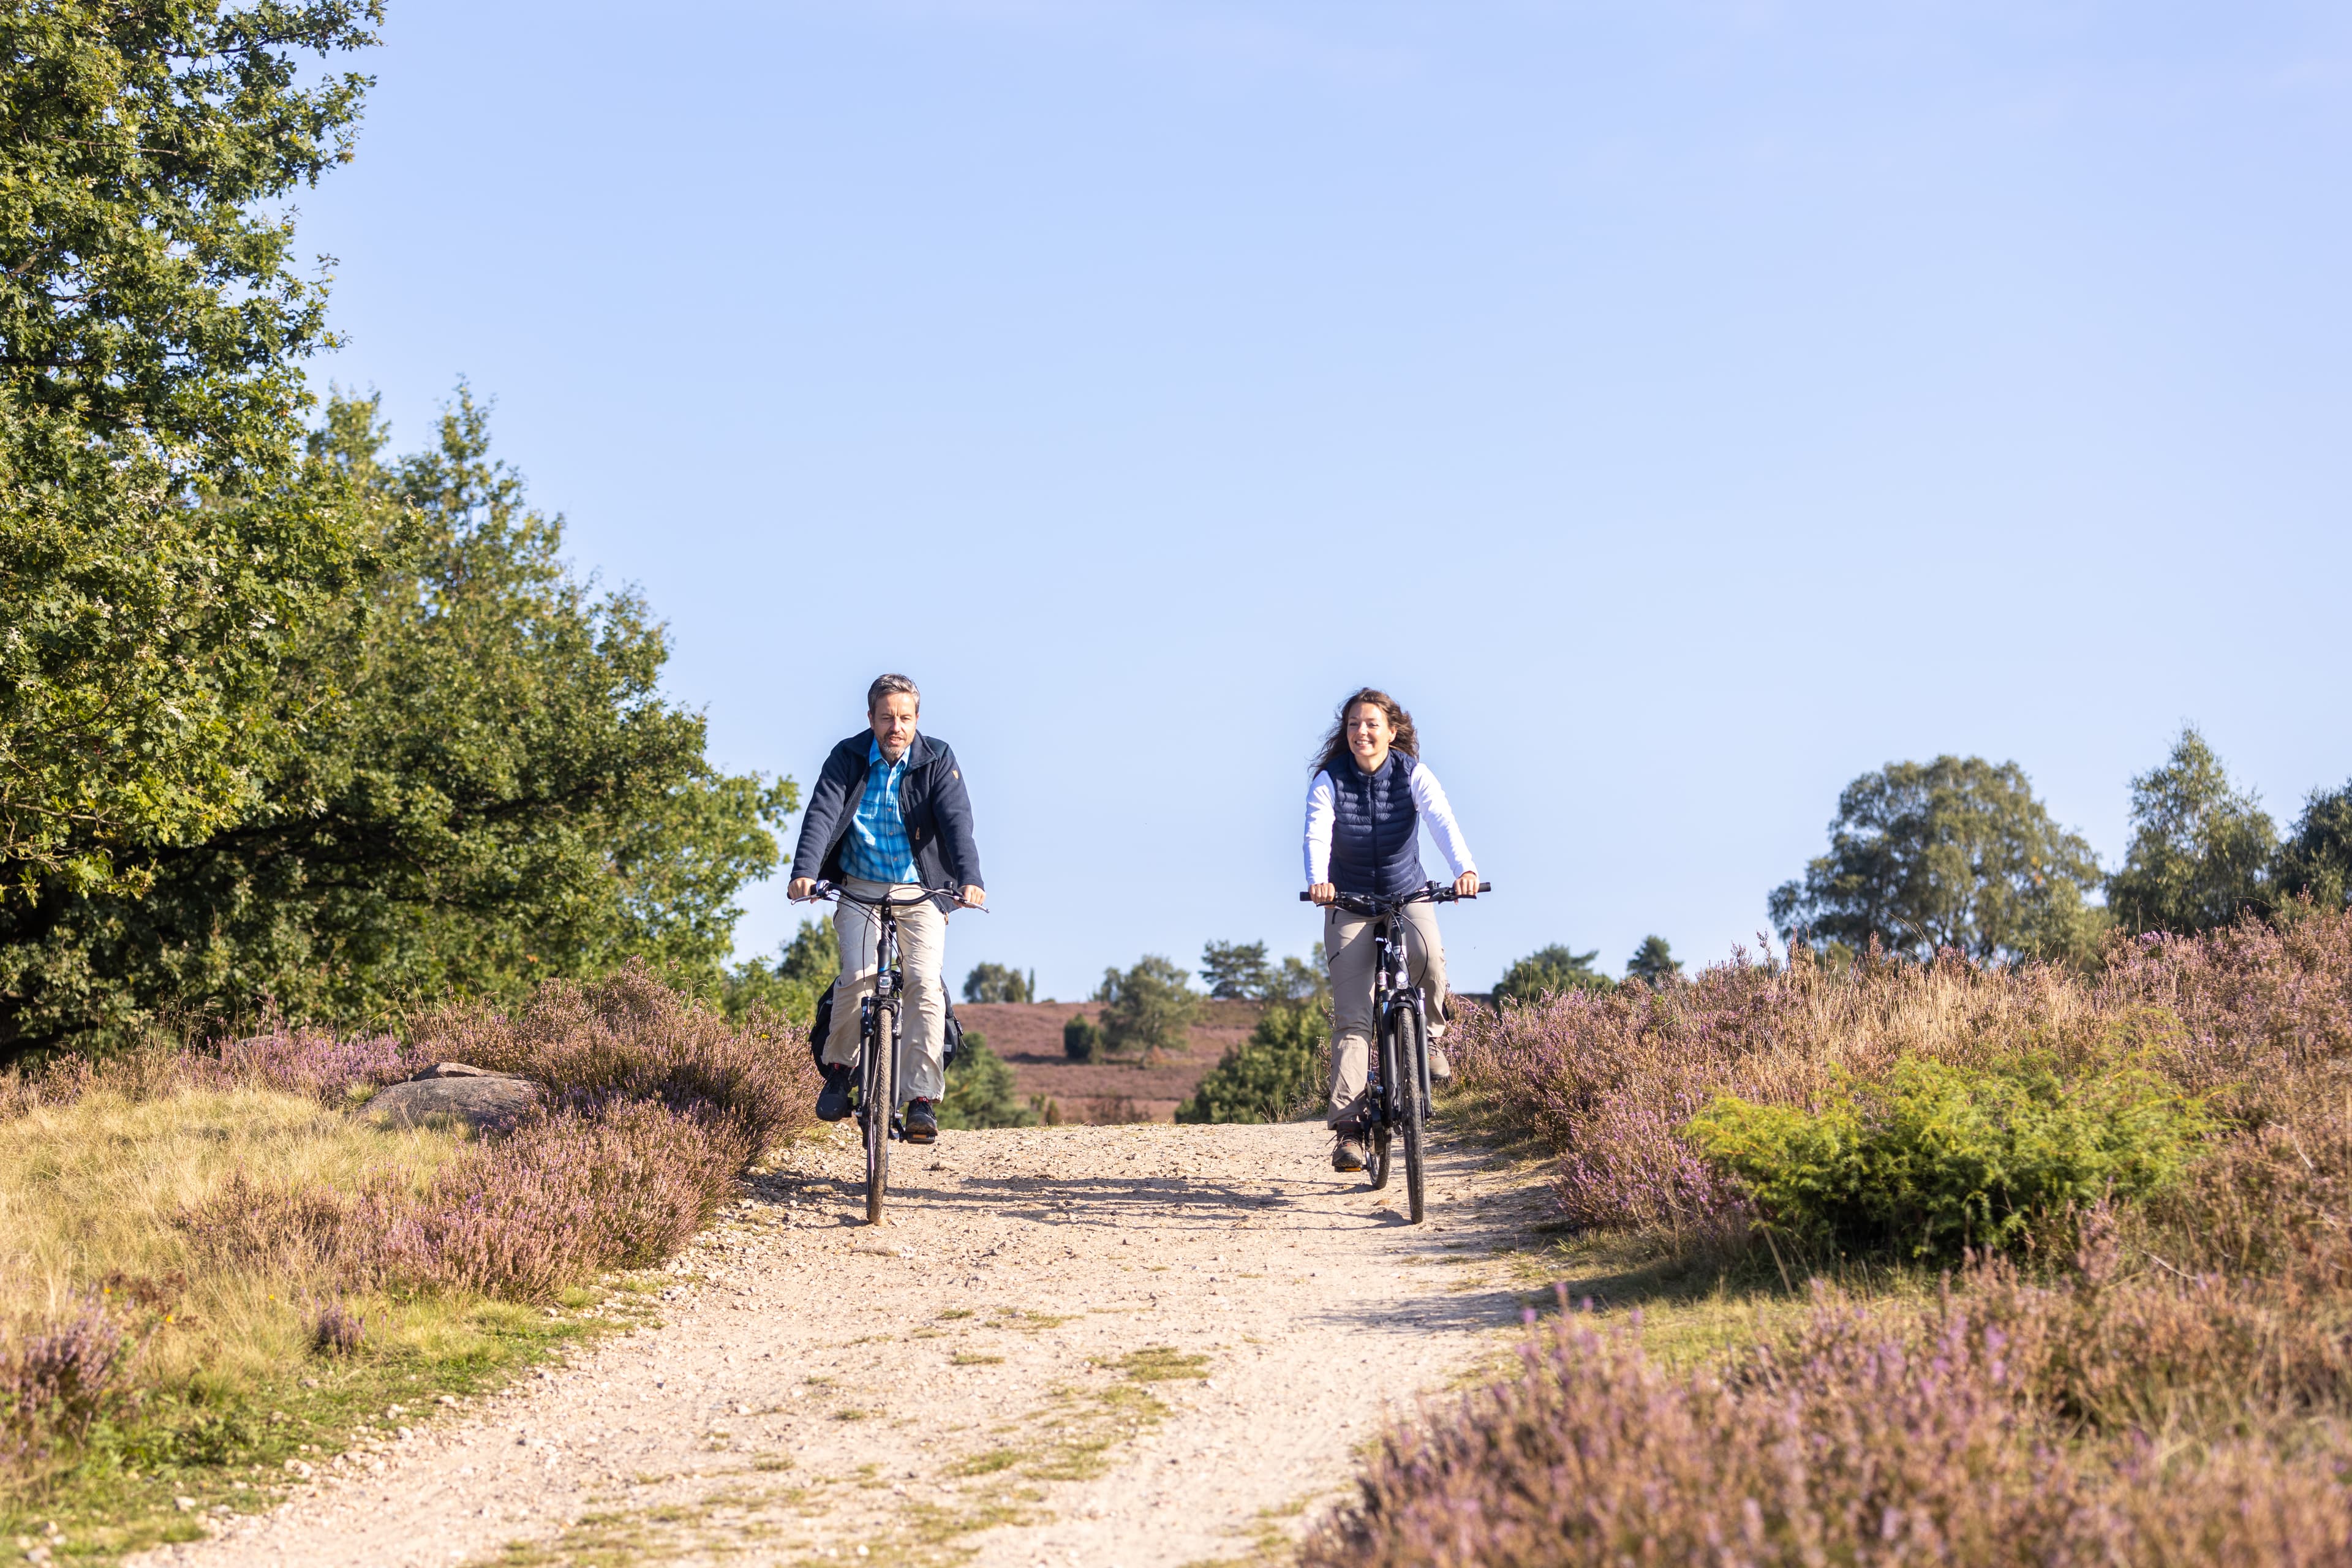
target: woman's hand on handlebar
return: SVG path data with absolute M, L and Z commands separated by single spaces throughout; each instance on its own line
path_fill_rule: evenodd
M 1467 899 L 1476 897 L 1480 889 L 1478 875 L 1475 869 L 1462 873 L 1452 886 L 1457 898 Z
M 1335 885 L 1328 881 L 1314 883 L 1307 891 L 1310 901 L 1320 906 L 1329 906 L 1338 895 Z

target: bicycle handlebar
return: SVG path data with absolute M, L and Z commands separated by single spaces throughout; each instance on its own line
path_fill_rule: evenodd
M 811 891 L 805 900 L 793 901 L 819 901 L 828 898 L 834 898 L 868 908 L 910 908 L 941 896 L 950 899 L 958 908 L 985 911 L 985 906 L 970 903 L 958 893 L 948 889 L 926 889 L 911 897 L 865 898 L 851 892 L 842 886 L 821 880 L 814 884 Z
M 1409 893 L 1390 899 L 1380 899 L 1364 895 L 1335 893 L 1332 905 L 1355 913 L 1371 917 L 1393 913 L 1411 903 L 1423 901 L 1437 903 L 1455 901 L 1465 896 L 1455 891 L 1452 886 L 1432 881 Z M 1480 882 L 1477 891 L 1483 893 L 1493 891 L 1494 883 Z M 1313 902 L 1311 891 L 1303 891 L 1298 895 L 1301 901 Z

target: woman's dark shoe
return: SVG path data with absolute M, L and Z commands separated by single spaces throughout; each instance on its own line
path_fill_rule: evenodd
M 824 1122 L 836 1122 L 847 1118 L 851 1110 L 852 1065 L 826 1068 L 824 1086 L 815 1102 L 815 1114 Z
M 1366 1168 L 1366 1153 L 1359 1134 L 1343 1131 L 1338 1134 L 1332 1155 L 1332 1164 L 1335 1171 L 1343 1173 L 1360 1172 Z
M 928 1144 L 936 1141 L 939 1130 L 934 1102 L 926 1099 L 910 1100 L 906 1109 L 904 1121 L 904 1140 L 909 1143 Z

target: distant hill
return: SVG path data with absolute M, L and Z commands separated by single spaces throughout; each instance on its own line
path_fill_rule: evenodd
M 1071 1016 L 1099 1017 L 1098 1003 L 956 1004 L 957 1016 L 966 1030 L 982 1035 L 990 1047 L 1013 1068 L 1017 1094 L 1045 1096 L 1057 1103 L 1065 1121 L 1172 1121 L 1175 1108 L 1191 1098 L 1200 1080 L 1228 1047 L 1243 1040 L 1255 1025 L 1263 1007 L 1257 1003 L 1214 1001 L 1203 1004 L 1200 1019 L 1190 1032 L 1188 1052 L 1150 1068 L 1123 1061 L 1075 1064 L 1065 1056 L 1061 1032 Z

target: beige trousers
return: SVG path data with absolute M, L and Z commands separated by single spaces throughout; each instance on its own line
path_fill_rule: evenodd
M 1327 1124 L 1336 1127 L 1356 1121 L 1362 1114 L 1374 1024 L 1375 920 L 1327 907 L 1325 944 L 1333 1001 L 1332 1072 Z M 1446 1060 L 1435 1043 L 1444 1035 L 1443 1005 L 1447 994 L 1444 958 L 1433 907 L 1426 902 L 1409 905 L 1403 914 L 1403 932 L 1409 980 L 1423 988 L 1428 1007 L 1432 1078 L 1447 1076 Z
M 936 1100 L 944 1094 L 943 1051 L 947 996 L 942 984 L 946 915 L 928 900 L 898 907 L 895 913 L 905 990 L 897 1073 L 898 1106 L 917 1098 Z M 829 1066 L 854 1063 L 858 1054 L 860 1001 L 873 988 L 877 968 L 878 915 L 862 906 L 840 900 L 834 915 L 843 969 L 834 987 L 831 1027 L 822 1058 Z M 844 886 L 861 898 L 907 897 L 916 888 L 845 878 Z

